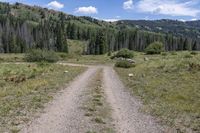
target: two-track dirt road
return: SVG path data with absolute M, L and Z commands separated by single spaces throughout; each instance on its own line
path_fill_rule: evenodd
M 26 133 L 85 133 L 90 130 L 90 123 L 87 118 L 86 119 L 84 115 L 85 111 L 80 108 L 83 103 L 85 98 L 83 92 L 87 90 L 88 85 L 90 85 L 95 74 L 100 69 L 102 69 L 102 85 L 105 95 L 107 101 L 109 105 L 112 110 L 113 127 L 115 132 L 122 133 L 159 133 L 164 132 L 162 127 L 157 123 L 155 121 L 152 117 L 144 114 L 139 111 L 141 104 L 137 99 L 130 95 L 130 94 L 124 86 L 115 72 L 112 67 L 108 66 L 89 66 L 87 71 L 82 74 L 78 77 L 65 89 L 55 96 L 54 100 L 50 103 L 46 107 L 43 114 L 38 118 L 34 120 L 21 130 L 21 132 Z M 72 63 L 68 65 L 73 65 Z

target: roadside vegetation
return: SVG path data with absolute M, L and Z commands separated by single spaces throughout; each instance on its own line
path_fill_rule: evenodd
M 41 62 L 42 63 L 20 64 L 16 64 L 12 63 L 8 64 L 1 64 L 0 71 L 0 132 L 17 132 L 20 130 L 20 126 L 28 122 L 35 113 L 40 111 L 44 107 L 44 103 L 46 103 L 51 100 L 56 92 L 60 90 L 70 81 L 84 70 L 84 68 L 78 67 L 71 67 Z
M 136 67 L 135 66 L 135 64 L 133 64 L 125 60 L 120 60 L 122 61 L 117 61 L 115 65 L 115 67 L 126 68 Z
M 163 124 L 173 127 L 179 132 L 200 132 L 200 88 L 199 90 L 200 82 L 200 57 L 199 52 L 169 52 L 164 55 L 148 55 L 141 53 L 137 53 L 134 59 L 136 60 L 136 67 L 128 69 L 119 68 L 115 68 L 117 72 L 120 76 L 125 84 L 130 90 L 133 94 L 137 96 L 143 101 L 144 105 L 142 111 L 151 113 L 153 115 L 159 118 Z
M 134 55 L 133 51 L 127 49 L 123 49 L 119 51 L 117 53 L 111 57 L 111 59 L 114 59 L 118 61 L 115 63 L 115 67 L 128 68 L 134 67 L 135 66 L 135 62 L 132 58 L 134 57 Z

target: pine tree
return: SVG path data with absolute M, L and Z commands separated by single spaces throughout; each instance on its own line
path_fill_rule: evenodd
M 190 48 L 189 43 L 187 38 L 186 38 L 183 44 L 183 50 L 190 50 Z
M 192 49 L 194 51 L 198 49 L 197 46 L 197 42 L 196 40 L 193 44 Z
M 104 54 L 106 51 L 106 42 L 105 33 L 104 35 L 103 31 L 99 31 L 97 34 L 95 45 L 96 43 L 96 47 L 97 49 L 95 53 L 96 54 Z

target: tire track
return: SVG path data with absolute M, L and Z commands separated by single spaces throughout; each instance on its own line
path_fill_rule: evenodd
M 87 132 L 90 128 L 89 122 L 85 119 L 84 115 L 84 111 L 79 107 L 82 105 L 82 101 L 84 101 L 84 97 L 82 94 L 87 88 L 87 87 L 91 81 L 94 74 L 96 73 L 98 68 L 92 67 L 89 68 L 89 69 L 77 78 L 65 89 L 58 94 L 52 102 L 52 103 L 48 104 L 44 111 L 45 111 L 45 113 L 41 115 L 38 119 L 36 119 L 22 130 L 21 132 L 24 133 L 82 133 Z
M 123 84 L 120 80 L 118 76 L 115 72 L 112 67 L 104 67 L 104 80 L 103 78 L 105 92 L 107 96 L 107 100 L 110 104 L 113 110 L 113 117 L 115 121 L 116 129 L 119 133 L 160 133 L 164 132 L 164 129 L 157 123 L 155 121 L 152 117 L 139 112 L 139 108 L 141 107 L 141 104 L 137 99 L 130 95 L 130 94 L 125 88 Z
M 89 117 L 89 114 L 85 110 L 81 108 L 87 102 L 84 102 L 88 100 L 88 96 L 84 92 L 91 92 L 91 86 L 97 87 L 93 100 L 98 101 L 94 103 L 97 105 L 100 99 L 96 99 L 100 92 L 97 88 L 99 88 L 99 84 L 92 83 L 98 80 L 102 85 L 103 92 L 103 96 L 108 104 L 106 104 L 107 107 L 112 109 L 112 123 L 107 123 L 106 127 L 107 126 L 115 125 L 115 129 L 113 131 L 120 133 L 160 133 L 164 132 L 164 128 L 159 125 L 151 116 L 139 112 L 139 108 L 143 105 L 139 101 L 130 94 L 125 88 L 123 84 L 120 80 L 118 76 L 112 67 L 106 66 L 88 66 L 88 70 L 74 80 L 67 88 L 60 92 L 51 103 L 47 105 L 45 109 L 45 113 L 41 114 L 42 115 L 27 126 L 20 132 L 25 133 L 85 133 L 94 129 L 98 129 L 100 125 L 92 123 L 91 124 L 91 120 L 86 117 L 86 113 Z M 103 69 L 102 75 L 104 75 L 99 79 L 94 79 L 100 69 Z M 67 65 L 66 63 L 61 65 Z M 74 65 L 73 63 L 68 65 Z M 93 125 L 99 125 L 96 127 Z

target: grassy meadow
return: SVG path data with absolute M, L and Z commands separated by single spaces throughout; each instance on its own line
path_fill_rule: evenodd
M 86 41 L 70 40 L 69 38 L 68 42 L 69 52 L 69 54 L 68 54 L 64 57 L 62 61 L 64 62 L 80 64 L 96 65 L 105 64 L 110 64 L 114 63 L 107 54 L 101 55 L 84 55 L 86 47 L 88 42 Z M 61 56 L 63 55 L 61 52 Z
M 24 60 L 24 54 L 0 54 L 0 63 L 7 62 L 23 62 Z
M 144 102 L 144 106 L 141 110 L 145 112 L 150 113 L 155 116 L 159 118 L 163 124 L 166 124 L 172 127 L 175 127 L 177 131 L 190 132 L 191 129 L 194 132 L 200 132 L 200 53 L 194 52 L 170 52 L 166 53 L 162 53 L 161 55 L 146 55 L 142 53 L 136 53 L 134 58 L 136 62 L 136 67 L 128 69 L 119 68 L 115 68 L 122 80 L 132 93 L 132 94 L 137 96 Z M 129 77 L 128 74 L 133 74 L 133 77 Z
M 140 111 L 156 116 L 163 125 L 168 125 L 169 127 L 173 127 L 179 132 L 200 132 L 200 52 L 192 52 L 187 51 L 183 52 L 164 52 L 158 55 L 147 55 L 143 53 L 134 52 L 135 67 L 127 69 L 114 67 L 116 71 L 124 83 L 134 96 L 137 96 L 144 104 Z M 0 132 L 8 131 L 17 132 L 20 128 L 20 126 L 29 121 L 32 116 L 43 108 L 44 104 L 51 100 L 53 95 L 76 76 L 85 70 L 85 68 L 64 66 L 55 64 L 44 63 L 21 63 L 17 64 L 16 62 L 25 62 L 24 58 L 24 54 L 0 54 Z M 113 64 L 117 61 L 111 59 L 107 54 L 103 55 L 82 55 L 84 52 L 86 42 L 82 42 L 74 40 L 68 40 L 70 54 L 61 53 L 57 53 L 61 62 L 66 62 L 70 63 L 98 65 L 103 64 Z M 134 74 L 130 78 L 129 74 Z M 64 72 L 68 70 L 68 74 Z
M 7 132 L 5 131 L 14 132 L 18 132 L 21 125 L 28 122 L 32 116 L 43 108 L 45 103 L 46 103 L 52 99 L 54 94 L 58 91 L 65 87 L 67 83 L 73 79 L 79 74 L 85 70 L 85 68 L 77 67 L 72 67 L 53 64 L 43 63 L 19 64 L 8 63 L 10 64 L 1 64 L 0 71 L 0 132 Z M 65 73 L 66 70 L 69 73 Z

